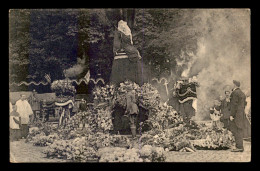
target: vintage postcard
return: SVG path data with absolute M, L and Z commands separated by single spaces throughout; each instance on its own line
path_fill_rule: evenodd
M 101 9 L 9 9 L 9 121 L 10 163 L 19 163 L 121 162 L 251 162 L 251 43 L 250 36 L 251 14 L 250 9 L 201 9 L 127 8 Z

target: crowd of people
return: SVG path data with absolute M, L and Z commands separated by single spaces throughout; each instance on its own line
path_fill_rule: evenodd
M 234 87 L 231 92 L 227 90 L 225 92 L 225 97 L 224 99 L 220 97 L 220 98 L 214 100 L 214 106 L 210 108 L 210 116 L 212 120 L 212 124 L 213 128 L 225 128 L 231 131 L 235 137 L 236 149 L 231 150 L 234 152 L 241 152 L 244 150 L 243 143 L 243 139 L 246 138 L 251 138 L 251 124 L 246 115 L 250 115 L 251 104 L 249 92 L 247 92 L 247 96 L 241 91 L 240 86 L 240 82 L 235 80 L 233 81 Z
M 26 138 L 29 132 L 29 125 L 28 127 L 29 122 L 31 122 L 33 118 L 33 111 L 31 106 L 27 100 L 26 99 L 26 95 L 22 94 L 20 95 L 20 99 L 14 103 L 14 104 L 10 102 L 10 139 L 11 141 L 18 140 L 22 138 Z
M 248 124 L 248 120 L 245 114 L 251 113 L 250 101 L 247 102 L 247 97 L 241 90 L 239 81 L 233 80 L 234 86 L 233 91 L 225 90 L 225 98 L 220 98 L 215 100 L 214 105 L 210 110 L 210 116 L 212 120 L 212 126 L 215 128 L 219 128 L 223 127 L 233 132 L 235 139 L 237 148 L 233 151 L 243 151 L 243 137 L 249 137 L 250 131 L 251 123 Z M 122 21 L 118 21 L 118 27 L 115 31 L 113 51 L 115 56 L 113 63 L 110 82 L 117 85 L 127 79 L 132 81 L 140 85 L 143 83 L 140 73 L 140 61 L 141 57 L 139 52 L 133 44 L 131 31 L 126 22 Z M 40 109 L 40 105 L 35 96 L 35 90 L 29 98 L 29 104 L 24 94 L 15 104 L 10 104 L 10 125 L 11 139 L 16 139 L 23 136 L 25 138 L 29 130 L 28 126 L 29 120 L 35 121 L 37 117 L 37 113 Z M 191 123 L 191 118 L 194 117 L 197 110 L 197 96 L 196 89 L 199 85 L 195 76 L 189 79 L 183 77 L 179 82 L 178 80 L 174 86 L 173 95 L 168 102 L 174 109 L 183 116 L 185 122 Z M 136 131 L 136 119 L 139 113 L 134 93 L 129 87 L 128 92 L 126 96 L 127 106 L 125 111 L 125 115 L 129 116 L 130 127 L 133 137 L 135 137 Z M 86 104 L 82 103 L 79 107 L 79 111 L 86 109 Z

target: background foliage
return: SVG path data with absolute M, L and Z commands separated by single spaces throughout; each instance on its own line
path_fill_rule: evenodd
M 85 75 L 88 69 L 90 69 L 92 77 L 97 78 L 102 77 L 108 83 L 110 75 L 113 59 L 112 46 L 113 48 L 113 32 L 118 21 L 121 19 L 127 20 L 132 31 L 134 44 L 139 50 L 143 58 L 144 74 L 154 76 L 177 74 L 181 72 L 176 70 L 176 60 L 179 56 L 182 50 L 187 50 L 194 51 L 196 48 L 196 32 L 192 30 L 192 22 L 191 17 L 195 17 L 195 12 L 191 10 L 187 11 L 178 9 L 174 10 L 164 9 L 123 9 L 121 12 L 120 9 L 68 9 L 64 10 L 56 9 L 42 10 L 38 9 L 36 10 L 11 10 L 9 15 L 10 41 L 10 51 L 9 62 L 10 82 L 31 81 L 31 80 L 38 81 L 44 80 L 45 73 L 50 73 L 52 80 L 64 78 L 63 70 L 71 67 L 76 64 L 81 59 L 85 68 L 78 73 L 73 77 L 81 78 Z

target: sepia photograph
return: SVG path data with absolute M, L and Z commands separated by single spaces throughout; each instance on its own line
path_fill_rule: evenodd
M 251 11 L 247 8 L 95 8 L 60 9 L 12 9 L 8 11 L 9 23 L 9 163 L 135 163 L 214 162 L 251 162 Z

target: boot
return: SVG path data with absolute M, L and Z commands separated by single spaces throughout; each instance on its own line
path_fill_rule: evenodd
M 136 126 L 131 126 L 130 129 L 131 129 L 132 137 L 135 138 L 136 136 Z

